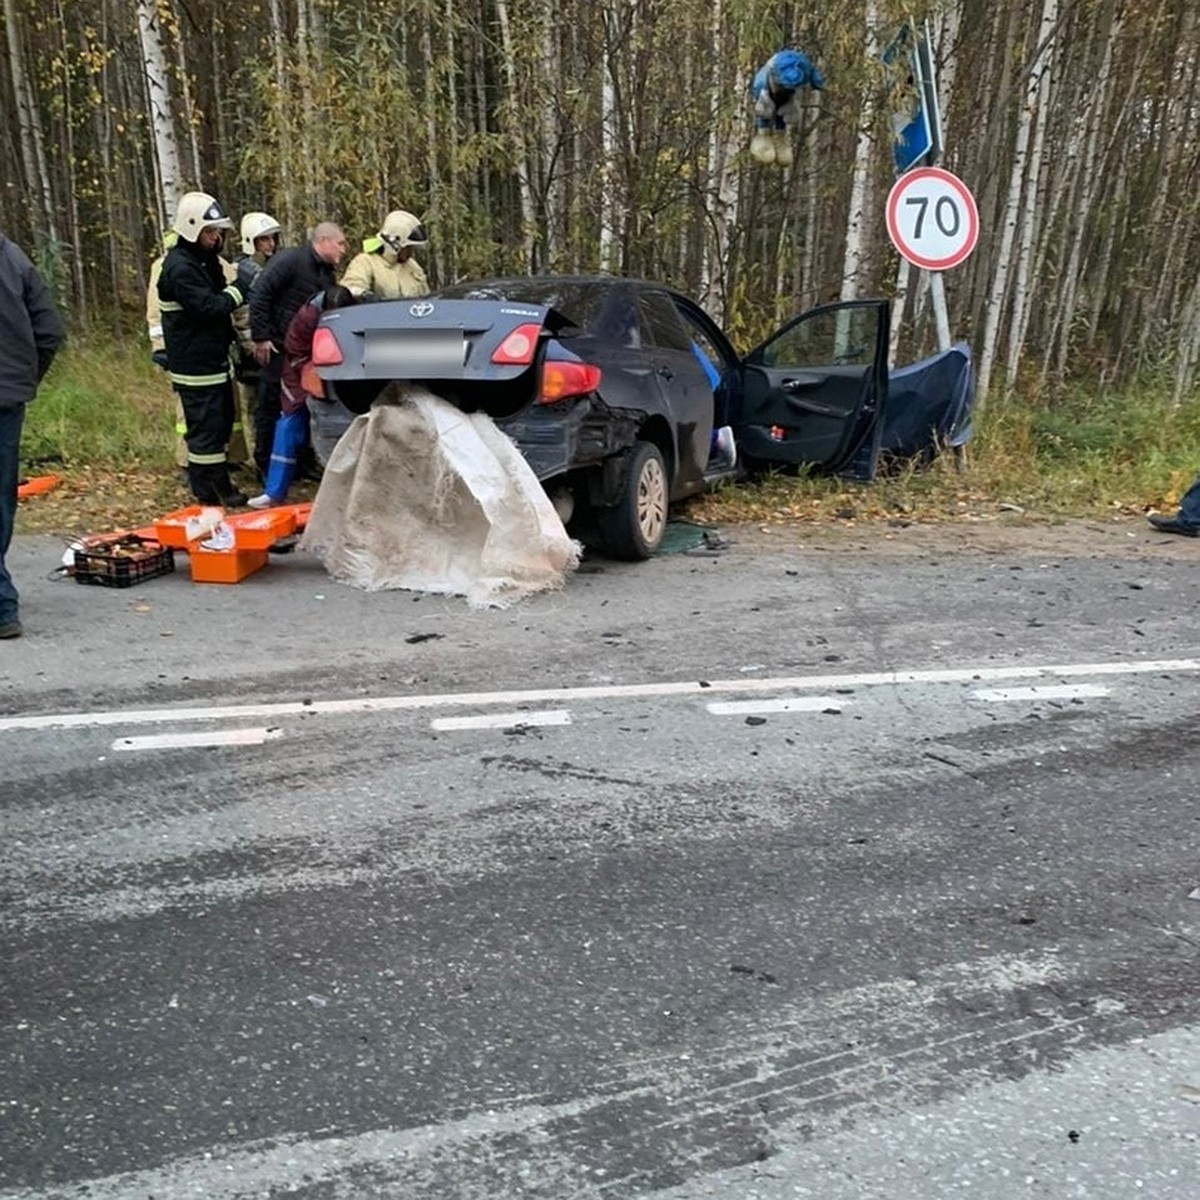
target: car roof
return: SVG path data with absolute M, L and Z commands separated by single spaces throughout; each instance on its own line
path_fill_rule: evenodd
M 555 311 L 572 324 L 606 338 L 623 341 L 623 326 L 638 321 L 631 302 L 639 293 L 654 292 L 684 299 L 679 293 L 664 285 L 643 280 L 603 274 L 511 276 L 476 280 L 465 280 L 438 290 L 434 296 L 445 299 L 505 299 L 541 304 Z

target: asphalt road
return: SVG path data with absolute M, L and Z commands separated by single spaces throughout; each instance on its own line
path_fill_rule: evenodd
M 739 1198 L 1146 1197 L 1182 1200 L 1200 1195 L 1200 636 L 1196 547 L 1050 557 L 1041 548 L 896 555 L 861 547 L 750 547 L 635 566 L 593 562 L 562 591 L 501 612 L 470 612 L 459 601 L 348 591 L 296 556 L 235 587 L 191 586 L 184 574 L 113 592 L 45 578 L 58 553 L 50 539 L 20 538 L 13 551 L 28 637 L 0 647 L 0 1196 L 7 1198 L 402 1197 L 406 1200 L 601 1197 Z

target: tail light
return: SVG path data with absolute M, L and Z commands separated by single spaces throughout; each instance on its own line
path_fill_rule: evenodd
M 531 323 L 518 326 L 507 335 L 493 354 L 491 361 L 499 365 L 526 365 L 532 362 L 536 350 L 538 338 L 543 327 L 539 324 Z
M 580 362 L 548 360 L 544 363 L 538 404 L 552 404 L 569 397 L 591 393 L 598 388 L 601 378 L 601 369 L 596 365 Z
M 311 361 L 316 366 L 332 366 L 341 364 L 343 360 L 343 355 L 335 336 L 330 329 L 319 326 L 315 332 L 312 343 Z

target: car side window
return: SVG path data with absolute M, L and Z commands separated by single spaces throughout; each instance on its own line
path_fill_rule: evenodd
M 606 288 L 600 294 L 600 303 L 594 317 L 588 321 L 589 331 L 598 337 L 628 349 L 636 349 L 642 347 L 643 339 L 640 318 L 636 296 L 630 288 Z
M 641 304 L 649 341 L 654 346 L 687 352 L 692 350 L 691 340 L 670 297 L 664 293 L 648 291 L 641 294 Z
M 873 363 L 876 349 L 879 314 L 877 306 L 853 307 L 843 306 L 807 314 L 767 343 L 750 359 L 765 366 L 792 369 L 831 367 L 869 366 Z

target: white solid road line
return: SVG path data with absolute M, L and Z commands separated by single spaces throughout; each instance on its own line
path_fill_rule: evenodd
M 718 702 L 707 704 L 707 710 L 714 715 L 746 715 L 770 713 L 827 711 L 841 711 L 849 702 L 841 697 L 823 696 L 742 701 Z
M 120 738 L 113 742 L 111 748 L 115 751 L 132 751 L 186 748 L 202 748 L 234 745 L 238 746 L 257 745 L 282 737 L 282 730 L 275 728 L 250 728 L 252 729 L 219 730 L 200 733 L 176 733 Z
M 571 724 L 570 712 L 563 710 L 545 710 L 539 711 L 495 713 L 458 717 L 434 718 L 430 724 L 435 731 L 448 731 L 528 727 L 563 726 Z
M 1050 700 L 1067 700 L 1104 697 L 1111 694 L 1111 689 L 1100 685 L 1082 684 L 1081 685 L 1039 686 L 1008 688 L 982 689 L 970 692 L 971 699 L 989 702 L 1004 702 Z
M 444 708 L 459 708 L 589 700 L 819 690 L 911 684 L 965 683 L 1031 679 L 1121 676 L 1175 672 L 1200 672 L 1200 657 L 1183 659 L 1037 666 L 1021 665 L 874 672 L 772 678 L 620 684 L 507 691 L 354 698 L 340 700 L 279 702 L 211 707 L 81 712 L 0 718 L 0 731 L 247 719 L 272 719 L 302 715 L 338 715 Z

